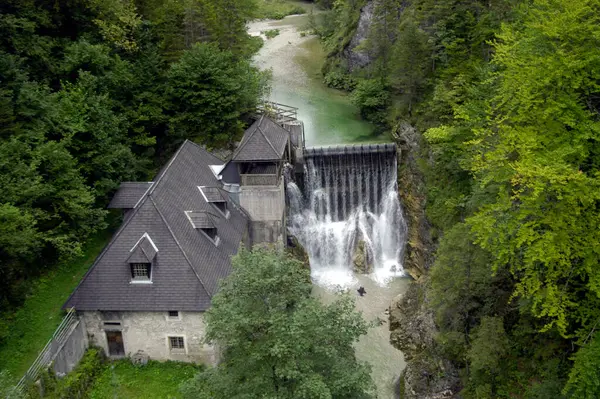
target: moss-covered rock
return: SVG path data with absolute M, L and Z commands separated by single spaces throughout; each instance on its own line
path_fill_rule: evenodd
M 368 246 L 363 240 L 359 240 L 352 257 L 353 268 L 356 273 L 360 273 L 367 274 L 373 271 L 373 257 Z

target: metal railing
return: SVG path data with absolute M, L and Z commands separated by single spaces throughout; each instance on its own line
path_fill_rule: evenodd
M 53 335 L 39 354 L 29 369 L 16 385 L 16 389 L 21 392 L 31 383 L 36 381 L 43 370 L 50 365 L 69 337 L 74 327 L 79 321 L 74 308 L 69 308 L 65 316 L 55 331 Z
M 274 102 L 266 101 L 257 107 L 258 114 L 263 114 L 273 119 L 279 123 L 283 123 L 295 121 L 297 120 L 297 116 L 298 108 Z

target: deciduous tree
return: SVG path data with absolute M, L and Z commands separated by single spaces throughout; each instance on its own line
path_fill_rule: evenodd
M 367 331 L 368 325 L 354 309 L 354 302 L 348 297 L 341 297 L 332 304 L 324 305 L 310 295 L 311 287 L 309 272 L 300 262 L 283 254 L 263 249 L 256 249 L 252 252 L 243 251 L 233 258 L 233 273 L 223 281 L 219 293 L 213 298 L 212 307 L 207 313 L 207 337 L 222 350 L 222 361 L 216 368 L 207 370 L 185 386 L 186 398 L 236 399 L 241 398 L 330 398 L 334 399 L 369 398 L 373 386 L 367 365 L 359 362 L 355 357 L 353 345 Z

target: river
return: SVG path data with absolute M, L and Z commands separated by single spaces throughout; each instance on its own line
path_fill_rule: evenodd
M 322 81 L 321 68 L 325 59 L 325 54 L 317 37 L 308 35 L 303 36 L 303 31 L 308 23 L 307 15 L 289 16 L 281 21 L 268 20 L 256 21 L 250 24 L 248 30 L 251 35 L 259 35 L 268 30 L 279 29 L 279 35 L 271 39 L 267 39 L 262 35 L 265 40 L 264 46 L 254 58 L 255 65 L 264 70 L 271 69 L 273 77 L 270 100 L 299 108 L 298 118 L 304 122 L 307 146 L 335 144 L 355 142 L 373 142 L 390 141 L 386 136 L 373 136 L 374 125 L 360 119 L 359 111 L 351 102 L 350 98 L 346 93 L 326 87 Z
M 291 16 L 279 21 L 264 20 L 252 22 L 247 28 L 251 35 L 261 35 L 266 42 L 254 59 L 254 64 L 264 70 L 270 69 L 272 73 L 272 88 L 269 100 L 298 108 L 298 118 L 304 122 L 306 142 L 307 146 L 366 142 L 390 141 L 386 136 L 373 136 L 374 129 L 372 125 L 360 119 L 359 113 L 347 94 L 327 87 L 322 83 L 321 68 L 325 59 L 325 54 L 317 37 L 302 34 L 308 22 L 308 16 Z M 359 360 L 368 362 L 372 368 L 372 377 L 376 384 L 379 399 L 388 399 L 395 398 L 397 380 L 405 365 L 402 353 L 390 345 L 388 324 L 385 312 L 393 298 L 405 292 L 408 286 L 409 278 L 396 278 L 385 284 L 379 284 L 367 276 L 357 275 L 349 291 L 357 296 L 356 307 L 367 321 L 385 320 L 383 324 L 373 327 L 356 345 L 356 352 Z M 314 295 L 319 296 L 326 304 L 336 297 L 327 287 L 315 285 Z M 267 40 L 262 32 L 272 29 L 279 29 L 279 35 Z M 359 286 L 365 287 L 367 294 L 360 298 L 354 290 Z

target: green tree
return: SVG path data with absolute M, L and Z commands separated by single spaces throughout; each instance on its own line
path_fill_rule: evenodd
M 471 344 L 467 354 L 471 368 L 471 377 L 478 387 L 475 391 L 481 393 L 488 389 L 495 394 L 496 382 L 496 378 L 502 371 L 503 360 L 506 358 L 509 351 L 509 340 L 504 329 L 502 318 L 486 316 L 482 318 L 480 325 L 471 333 Z
M 352 100 L 359 108 L 362 116 L 366 119 L 373 122 L 381 124 L 385 123 L 387 115 L 387 111 L 390 101 L 390 96 L 385 81 L 378 79 L 368 79 L 359 82 L 352 94 Z
M 245 59 L 237 59 L 233 53 L 219 50 L 218 46 L 211 44 L 197 44 L 183 54 L 180 61 L 172 65 L 169 71 L 167 93 L 170 114 L 170 134 L 175 142 L 188 138 L 212 146 L 232 145 L 234 140 L 243 132 L 243 117 L 254 111 L 266 84 L 266 75 L 260 72 Z
M 568 397 L 576 399 L 590 399 L 600 397 L 600 334 L 596 333 L 589 342 L 578 350 L 574 357 L 574 365 L 570 372 L 568 381 L 563 391 Z
M 252 252 L 242 250 L 233 260 L 233 273 L 223 281 L 219 293 L 213 297 L 212 307 L 206 314 L 207 338 L 222 349 L 222 361 L 218 366 L 203 373 L 185 386 L 184 391 L 187 398 L 354 398 L 370 398 L 373 387 L 368 366 L 356 361 L 353 345 L 367 331 L 368 325 L 354 309 L 354 304 L 350 297 L 344 296 L 327 306 L 310 296 L 311 288 L 309 272 L 300 262 L 281 253 L 263 249 L 256 249 Z

